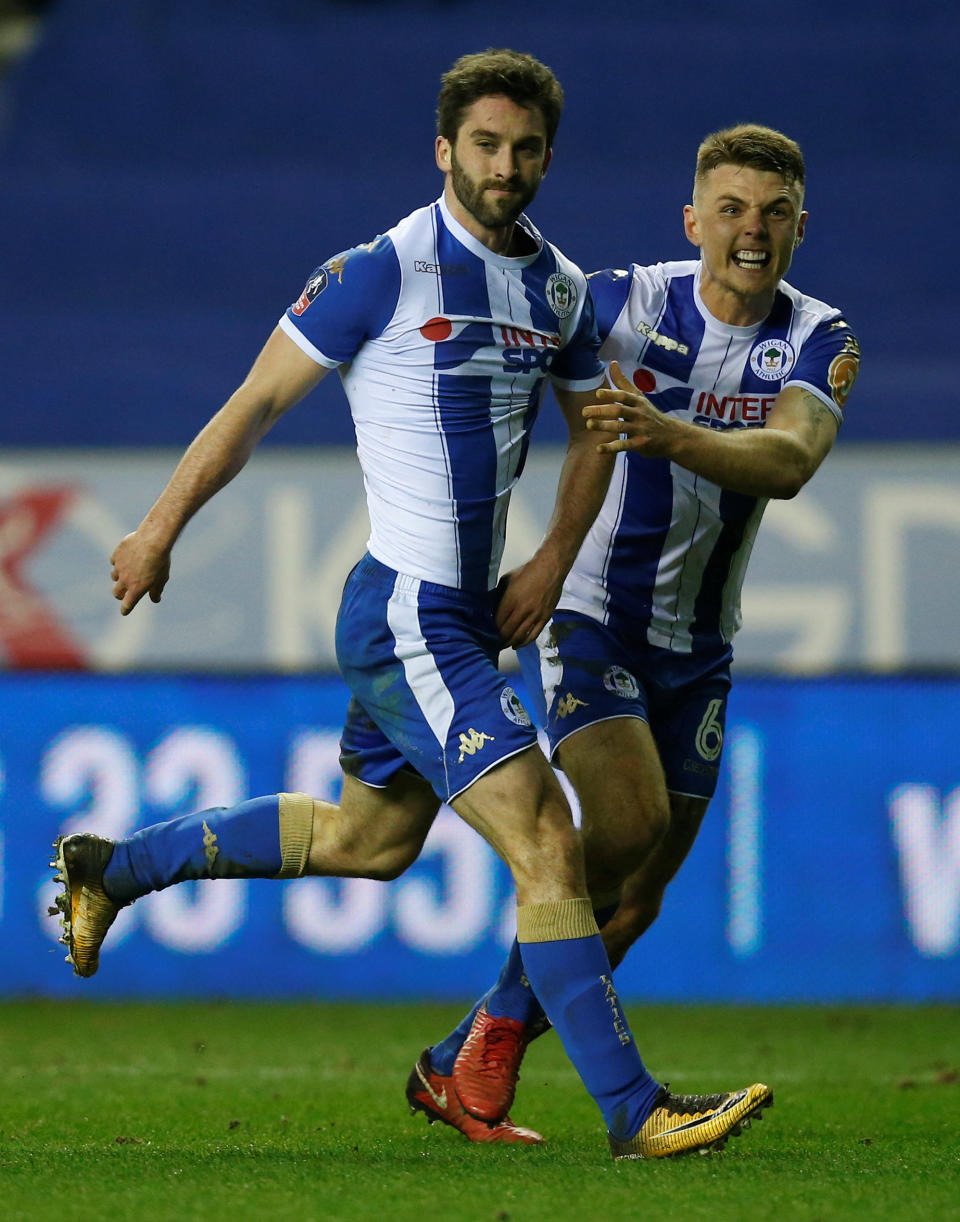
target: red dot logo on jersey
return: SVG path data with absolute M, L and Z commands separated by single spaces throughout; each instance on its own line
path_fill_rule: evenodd
M 449 338 L 452 331 L 452 324 L 449 319 L 442 317 L 433 317 L 420 327 L 420 332 L 425 339 L 431 342 L 441 342 Z
M 656 379 L 653 373 L 643 368 L 640 368 L 634 372 L 632 379 L 634 384 L 641 393 L 647 394 L 656 389 Z

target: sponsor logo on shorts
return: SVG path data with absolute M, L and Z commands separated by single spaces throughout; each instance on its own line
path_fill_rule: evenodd
M 757 344 L 751 352 L 749 362 L 751 368 L 757 377 L 765 381 L 780 381 L 792 371 L 796 361 L 796 354 L 792 345 L 784 339 L 775 338 L 765 340 Z
M 468 732 L 460 734 L 459 739 L 460 752 L 457 763 L 462 763 L 466 754 L 472 756 L 482 749 L 487 741 L 495 741 L 495 737 L 479 731 L 471 727 Z
M 606 689 L 625 699 L 638 699 L 640 689 L 637 681 L 633 675 L 624 668 L 616 665 L 608 668 L 603 674 L 603 684 Z
M 577 289 L 572 279 L 564 273 L 554 273 L 546 280 L 545 293 L 548 302 L 555 315 L 562 320 L 569 317 L 575 309 L 578 299 Z
M 327 286 L 328 282 L 328 273 L 324 267 L 319 267 L 310 276 L 299 299 L 292 307 L 293 315 L 300 316 Z
M 588 707 L 588 702 L 581 700 L 569 692 L 557 701 L 555 712 L 555 716 L 559 719 L 563 719 L 575 712 L 578 707 Z
M 532 724 L 531 719 L 514 689 L 508 686 L 503 689 L 500 696 L 500 703 L 502 711 L 508 719 L 518 725 L 528 727 Z

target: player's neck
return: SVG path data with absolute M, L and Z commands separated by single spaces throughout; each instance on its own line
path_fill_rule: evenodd
M 700 282 L 700 297 L 708 312 L 720 322 L 730 326 L 749 327 L 763 321 L 769 314 L 773 307 L 776 290 L 755 295 L 741 293 L 715 280 L 708 280 L 705 276 Z

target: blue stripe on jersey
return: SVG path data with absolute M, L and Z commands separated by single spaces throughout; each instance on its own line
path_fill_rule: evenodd
M 794 316 L 793 305 L 787 295 L 778 290 L 770 313 L 758 332 L 750 351 L 752 353 L 758 345 L 773 339 L 789 340 Z M 748 356 L 741 375 L 740 394 L 760 393 L 766 396 L 778 394 L 783 387 L 783 379 L 771 380 L 761 379 L 753 370 Z
M 592 274 L 588 278 L 589 290 L 594 302 L 597 327 L 601 342 L 606 340 L 612 328 L 623 309 L 629 295 L 632 279 L 630 272 L 614 269 L 606 269 Z
M 693 650 L 718 646 L 724 643 L 719 627 L 723 610 L 723 591 L 730 574 L 732 558 L 742 543 L 747 522 L 757 503 L 757 497 L 724 490 L 719 499 L 719 516 L 723 525 L 702 575 L 701 586 L 696 598 L 689 628 Z
M 497 486 L 497 462 L 496 439 L 491 424 L 492 383 L 490 377 L 440 372 L 464 364 L 478 349 L 494 342 L 491 323 L 468 323 L 459 336 L 435 344 L 436 406 L 447 458 L 448 478 L 456 524 L 459 583 L 462 588 L 484 590 L 488 588 L 495 501 L 491 493 Z M 489 319 L 492 315 L 483 260 L 471 253 L 449 233 L 438 206 L 434 207 L 437 259 L 440 266 L 472 264 L 469 274 L 441 275 L 442 308 L 445 316 Z
M 651 459 L 628 456 L 620 528 L 615 534 L 607 568 L 607 609 L 611 626 L 631 634 L 645 632 L 652 615 L 652 594 L 662 551 L 670 524 L 673 499 L 671 464 L 668 459 Z
M 692 387 L 670 387 L 660 391 L 648 392 L 646 396 L 661 412 L 685 411 L 689 409 L 692 397 L 694 392 Z
M 549 276 L 557 270 L 556 259 L 549 247 L 545 244 L 538 258 L 520 271 L 520 278 L 524 288 L 524 296 L 529 306 L 532 325 L 534 330 L 547 334 L 556 333 L 558 328 L 557 316 L 550 307 L 545 295 L 545 285 Z
M 677 340 L 689 349 L 686 354 L 669 350 L 648 341 L 642 353 L 642 363 L 651 370 L 661 372 L 682 382 L 689 380 L 701 346 L 705 330 L 705 323 L 694 302 L 695 278 L 693 274 L 681 277 L 673 278 L 669 281 L 664 310 L 654 329 L 661 335 Z
M 486 266 L 483 260 L 468 250 L 454 238 L 445 225 L 439 206 L 435 205 L 433 211 L 436 240 L 437 262 L 441 267 L 468 267 L 468 274 L 441 272 L 441 286 L 442 306 L 444 313 L 463 318 L 488 319 L 492 316 L 489 296 L 486 285 Z
M 448 461 L 448 479 L 455 517 L 460 588 L 471 590 L 486 590 L 489 586 L 491 547 L 496 499 L 490 494 L 496 486 L 498 458 L 494 432 L 490 427 L 490 379 L 480 376 L 439 373 L 436 378 L 436 403 Z

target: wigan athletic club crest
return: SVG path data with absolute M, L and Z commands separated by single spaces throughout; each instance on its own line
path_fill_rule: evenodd
M 785 340 L 776 338 L 762 341 L 753 348 L 750 357 L 750 366 L 756 376 L 765 381 L 771 382 L 783 380 L 793 369 L 796 359 L 796 354 L 791 344 Z
M 624 668 L 615 665 L 608 668 L 603 674 L 603 684 L 605 689 L 624 699 L 636 699 L 639 695 L 639 685 L 635 677 Z
M 554 273 L 547 279 L 545 290 L 547 300 L 552 310 L 559 319 L 564 319 L 570 316 L 575 308 L 578 298 L 576 288 L 571 278 L 563 273 Z
M 512 687 L 507 686 L 501 691 L 500 702 L 502 711 L 509 720 L 520 726 L 528 727 L 532 724 L 531 720 L 518 695 Z

